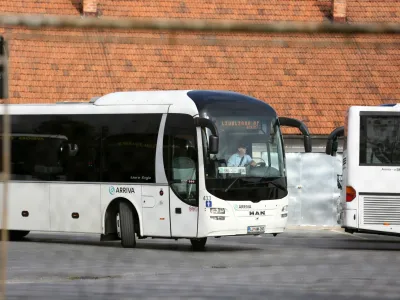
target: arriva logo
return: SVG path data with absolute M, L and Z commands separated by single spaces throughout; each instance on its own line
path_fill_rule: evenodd
M 112 186 L 110 186 L 109 189 L 109 193 L 112 195 L 116 194 L 115 193 L 115 188 Z
M 110 186 L 109 188 L 109 192 L 111 195 L 120 194 L 125 194 L 130 193 L 128 194 L 135 193 L 135 191 L 133 187 L 119 187 L 115 188 L 114 186 Z
M 240 205 L 236 204 L 234 206 L 235 211 L 236 210 L 242 210 L 251 209 L 251 205 L 246 205 L 238 204 Z

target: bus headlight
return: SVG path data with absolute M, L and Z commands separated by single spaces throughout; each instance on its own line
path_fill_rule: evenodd
M 210 212 L 213 214 L 225 214 L 225 208 L 210 208 Z

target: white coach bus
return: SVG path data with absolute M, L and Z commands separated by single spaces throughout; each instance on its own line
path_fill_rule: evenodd
M 340 205 L 338 209 L 338 222 L 345 231 L 351 233 L 355 232 L 390 235 L 400 235 L 400 177 L 400 104 L 394 105 L 368 106 L 353 106 L 348 109 L 345 120 L 345 126 L 336 128 L 328 139 L 326 154 L 335 155 L 337 148 L 337 137 L 344 136 L 342 174 L 338 176 L 338 187 L 342 189 Z
M 120 240 L 123 247 L 135 248 L 137 238 L 188 238 L 195 249 L 203 248 L 208 237 L 215 237 L 267 233 L 275 235 L 284 231 L 287 221 L 288 195 L 284 147 L 280 126 L 297 127 L 303 132 L 306 152 L 311 152 L 310 136 L 304 124 L 295 119 L 279 118 L 271 106 L 260 100 L 234 92 L 193 90 L 189 91 L 144 91 L 111 93 L 85 103 L 32 104 L 15 104 L 8 106 L 11 117 L 13 141 L 12 145 L 8 229 L 12 238 L 20 239 L 32 231 L 39 231 L 101 234 L 101 241 Z M 252 158 L 241 165 L 228 166 L 229 158 L 238 151 L 238 147 L 243 147 Z

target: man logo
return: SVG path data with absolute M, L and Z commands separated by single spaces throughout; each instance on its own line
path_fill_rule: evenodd
M 115 193 L 115 188 L 112 186 L 110 186 L 109 189 L 109 193 L 112 195 L 116 194 Z
M 264 211 L 249 211 L 249 215 L 252 216 L 265 216 L 266 214 L 266 212 Z

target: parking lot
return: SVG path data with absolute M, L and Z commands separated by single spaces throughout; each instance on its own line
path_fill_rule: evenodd
M 339 229 L 290 229 L 286 233 L 276 236 L 214 238 L 209 239 L 205 252 L 193 252 L 188 240 L 139 240 L 137 249 L 123 249 L 118 242 L 99 242 L 99 236 L 30 233 L 25 241 L 9 243 L 7 292 L 8 299 L 81 299 L 85 298 L 102 299 L 129 299 L 152 298 L 175 299 L 209 298 L 281 299 L 399 299 L 400 281 L 398 274 L 400 238 L 358 234 L 350 235 Z

